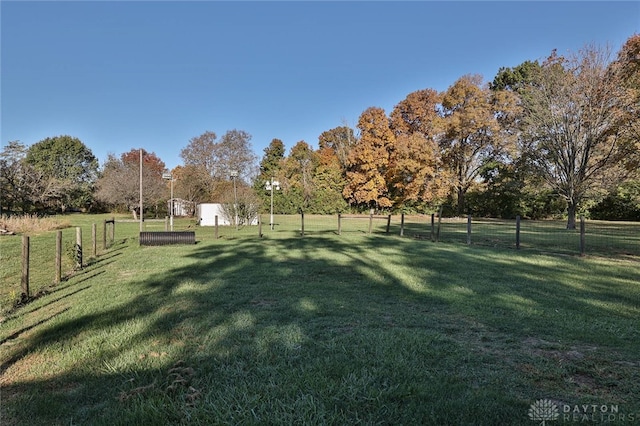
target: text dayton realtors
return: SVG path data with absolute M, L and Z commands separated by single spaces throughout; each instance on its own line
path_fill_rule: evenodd
M 561 407 L 563 421 L 588 422 L 633 422 L 640 417 L 632 413 L 620 413 L 618 405 L 604 405 L 593 404 L 573 405 L 563 404 Z

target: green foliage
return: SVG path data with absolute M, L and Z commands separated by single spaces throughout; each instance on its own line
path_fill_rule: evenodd
M 344 186 L 344 179 L 341 171 L 339 167 L 332 167 L 329 165 L 320 165 L 316 170 L 314 178 L 314 191 L 307 208 L 309 213 L 322 214 L 330 214 L 348 211 L 348 205 L 342 195 L 342 189 Z
M 473 188 L 468 195 L 469 213 L 474 216 L 512 219 L 517 216 L 530 219 L 542 219 L 556 217 L 562 214 L 566 208 L 566 204 L 563 199 L 544 187 L 541 183 L 535 184 L 535 180 L 519 165 L 502 163 L 493 161 L 486 164 L 481 174 L 484 185 Z
M 305 200 L 303 189 L 297 186 L 286 188 L 282 187 L 278 195 L 276 200 L 274 196 L 274 213 L 281 214 L 294 214 L 304 210 Z
M 610 220 L 623 220 L 640 221 L 640 181 L 636 181 L 627 182 L 618 187 L 616 191 L 608 195 L 600 202 L 589 210 L 591 219 Z
M 58 209 L 63 212 L 69 208 L 84 209 L 89 207 L 93 199 L 93 187 L 98 175 L 98 161 L 89 148 L 84 145 L 78 138 L 66 135 L 45 139 L 29 147 L 24 161 L 43 175 L 42 187 L 43 195 L 42 200 L 46 207 Z
M 291 192 L 295 194 L 298 202 L 298 207 L 304 211 L 308 210 L 311 199 L 316 189 L 314 183 L 315 174 L 318 163 L 318 155 L 305 141 L 299 141 L 291 150 L 290 154 L 283 162 L 283 173 L 285 194 Z
M 280 164 L 285 156 L 285 147 L 283 142 L 279 139 L 273 139 L 269 145 L 269 146 L 264 149 L 264 156 L 260 163 L 260 174 L 263 179 L 267 180 L 279 171 L 281 166 Z
M 258 197 L 261 201 L 262 206 L 261 211 L 270 211 L 271 201 L 271 191 L 266 190 L 266 184 L 272 180 L 278 180 L 280 177 L 280 172 L 285 156 L 285 147 L 283 142 L 279 139 L 274 138 L 269 145 L 264 150 L 264 155 L 259 164 L 260 174 L 254 179 L 253 188 Z M 274 207 L 279 204 L 281 197 L 280 191 L 273 190 Z M 277 209 L 275 211 L 281 211 Z
M 83 265 L 80 265 L 80 261 L 82 257 L 81 247 L 77 245 L 75 241 L 69 241 L 71 240 L 65 242 L 64 247 L 64 253 L 66 257 L 67 262 L 71 265 L 73 265 L 73 271 L 79 271 Z
M 45 139 L 29 147 L 26 157 L 27 162 L 48 176 L 63 180 L 68 180 L 78 183 L 93 183 L 96 179 L 98 168 L 98 161 L 92 153 L 79 139 L 66 135 Z
M 513 68 L 505 67 L 501 67 L 490 86 L 491 90 L 497 91 L 500 90 L 508 90 L 521 93 L 525 87 L 533 83 L 536 73 L 539 72 L 540 64 L 536 61 L 530 61 L 528 60 Z

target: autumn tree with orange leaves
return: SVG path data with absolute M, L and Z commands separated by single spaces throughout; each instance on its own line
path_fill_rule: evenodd
M 619 52 L 616 59 L 610 66 L 610 73 L 619 83 L 620 87 L 623 91 L 625 100 L 624 104 L 625 112 L 627 119 L 623 121 L 623 125 L 621 129 L 625 143 L 628 149 L 628 153 L 624 163 L 628 171 L 636 172 L 635 178 L 640 180 L 640 34 L 636 34 L 628 39 Z
M 395 143 L 395 137 L 389 125 L 389 121 L 383 109 L 376 107 L 370 107 L 360 115 L 357 127 L 360 131 L 360 138 L 357 144 L 350 150 L 347 161 L 348 166 L 347 177 L 347 184 L 343 190 L 343 194 L 350 204 L 364 206 L 377 209 L 384 209 L 392 206 L 389 191 L 389 167 L 391 159 L 391 152 Z
M 404 100 L 397 104 L 391 114 L 391 126 L 396 136 L 396 142 L 391 156 L 390 181 L 394 205 L 409 206 L 419 204 L 432 204 L 437 203 L 445 197 L 449 190 L 449 182 L 448 173 L 443 167 L 442 161 L 435 138 L 438 132 L 440 95 L 434 89 L 426 89 L 411 93 Z
M 319 150 L 328 153 L 330 150 L 335 156 L 342 167 L 346 168 L 349 152 L 353 146 L 357 143 L 357 139 L 353 131 L 350 127 L 344 125 L 322 132 L 318 139 Z
M 444 165 L 448 168 L 459 215 L 466 212 L 465 195 L 479 178 L 484 166 L 490 161 L 507 153 L 512 147 L 513 140 L 504 135 L 499 121 L 500 113 L 517 106 L 515 95 L 502 91 L 498 96 L 484 85 L 480 76 L 467 75 L 459 79 L 443 93 L 441 102 L 442 110 L 441 127 L 438 141 Z

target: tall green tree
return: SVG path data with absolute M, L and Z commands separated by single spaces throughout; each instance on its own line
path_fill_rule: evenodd
M 260 175 L 263 179 L 267 179 L 271 176 L 278 173 L 281 167 L 281 162 L 284 158 L 286 153 L 285 146 L 282 140 L 274 138 L 264 150 L 264 155 L 259 165 Z
M 89 148 L 78 139 L 67 135 L 64 135 L 45 139 L 29 147 L 25 160 L 30 165 L 36 170 L 40 172 L 48 179 L 47 190 L 47 200 L 52 207 L 56 207 L 63 212 L 70 208 L 87 208 L 92 202 L 93 187 L 98 175 L 98 161 Z
M 284 179 L 281 183 L 284 197 L 289 199 L 288 204 L 295 208 L 295 210 L 301 209 L 304 211 L 308 211 L 315 189 L 314 177 L 318 162 L 317 153 L 304 141 L 300 141 L 292 147 L 289 156 L 283 161 L 283 169 Z
M 512 108 L 503 108 L 497 117 L 502 130 L 503 137 L 510 140 L 509 149 L 485 164 L 481 173 L 482 185 L 474 190 L 474 205 L 471 211 L 475 214 L 509 218 L 517 216 L 533 218 L 539 218 L 557 214 L 556 209 L 563 204 L 545 184 L 542 178 L 531 166 L 529 140 L 524 137 L 524 110 L 522 103 L 527 90 L 534 82 L 535 77 L 541 68 L 540 62 L 528 60 L 512 68 L 501 67 L 489 86 L 496 100 L 503 98 L 510 100 Z
M 518 93 L 523 93 L 526 87 L 533 83 L 535 77 L 540 71 L 540 65 L 538 61 L 532 61 L 528 60 L 512 68 L 508 67 L 501 67 L 491 83 L 490 84 L 490 89 L 494 91 L 506 90 Z
M 253 188 L 258 197 L 261 201 L 262 207 L 261 211 L 269 211 L 271 202 L 271 191 L 266 190 L 266 183 L 272 180 L 280 181 L 284 177 L 281 172 L 286 151 L 285 146 L 282 140 L 274 138 L 264 150 L 264 154 L 259 164 L 259 175 L 254 179 Z M 273 195 L 275 212 L 282 212 L 281 206 L 282 202 L 282 192 L 274 190 Z
M 348 210 L 348 205 L 342 194 L 342 191 L 346 184 L 346 170 L 343 169 L 343 165 L 333 145 L 320 142 L 320 148 L 316 151 L 317 163 L 313 179 L 315 191 L 310 202 L 310 211 L 314 213 L 323 214 L 330 214 L 344 212 Z M 323 139 L 321 134 L 319 140 Z

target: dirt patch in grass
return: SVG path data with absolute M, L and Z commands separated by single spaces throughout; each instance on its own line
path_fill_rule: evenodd
M 523 341 L 523 348 L 533 356 L 552 361 L 553 363 L 563 374 L 555 379 L 556 385 L 565 388 L 575 395 L 607 401 L 618 399 L 624 395 L 631 395 L 635 393 L 634 389 L 636 381 L 632 378 L 638 376 L 637 369 L 638 361 L 615 360 L 621 356 L 614 351 L 591 345 L 573 346 L 565 348 L 560 344 L 537 338 L 528 338 Z M 522 365 L 520 370 L 534 377 L 545 377 L 545 372 L 541 371 L 531 364 Z
M 250 301 L 251 305 L 255 307 L 266 307 L 264 308 L 272 307 L 276 305 L 277 305 L 278 301 L 274 299 L 255 298 Z
M 134 387 L 128 390 L 122 390 L 116 398 L 123 403 L 133 398 L 139 397 L 143 397 L 160 394 L 164 394 L 170 397 L 174 397 L 185 402 L 187 406 L 193 406 L 202 394 L 200 390 L 196 389 L 192 384 L 196 374 L 195 370 L 180 359 L 173 365 L 161 379 L 157 379 L 149 384 Z M 132 379 L 127 382 L 133 384 L 134 380 Z

